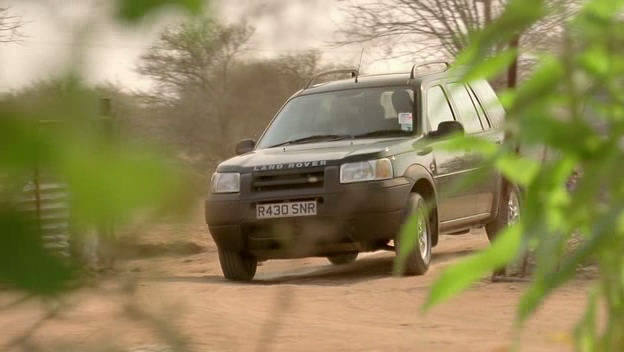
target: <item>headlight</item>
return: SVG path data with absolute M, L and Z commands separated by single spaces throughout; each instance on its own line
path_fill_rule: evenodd
M 212 192 L 217 193 L 236 193 L 240 191 L 240 173 L 214 173 L 211 180 L 212 188 Z
M 393 170 L 391 161 L 388 159 L 381 159 L 375 160 L 343 164 L 340 169 L 340 183 L 348 183 L 389 179 L 393 177 Z

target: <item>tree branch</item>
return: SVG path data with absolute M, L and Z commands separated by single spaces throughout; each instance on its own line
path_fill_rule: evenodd
M 0 7 L 0 43 L 11 43 L 16 42 L 20 40 L 22 36 L 20 30 L 23 26 L 23 22 L 21 17 L 12 15 L 10 13 L 10 7 Z
M 470 35 L 482 29 L 500 15 L 509 0 L 370 0 L 368 1 L 349 1 L 340 8 L 345 16 L 345 24 L 339 27 L 337 40 L 332 41 L 334 45 L 341 46 L 371 42 L 378 43 L 389 48 L 389 38 L 400 37 L 405 43 L 416 44 L 423 38 L 439 41 L 446 55 L 455 56 L 467 45 Z M 525 42 L 522 46 L 531 49 L 550 50 L 558 40 L 562 26 L 572 14 L 571 9 L 578 8 L 577 4 L 582 0 L 548 0 L 548 7 L 559 7 L 528 31 L 523 37 Z

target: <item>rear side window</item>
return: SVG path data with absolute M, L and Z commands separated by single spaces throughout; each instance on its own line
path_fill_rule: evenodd
M 483 126 L 484 130 L 490 129 L 492 127 L 482 106 L 481 105 L 474 92 L 471 88 L 468 88 L 469 93 L 474 105 L 477 110 L 479 117 L 481 121 L 481 125 Z
M 464 128 L 467 133 L 477 133 L 483 130 L 476 108 L 467 90 L 465 85 L 456 83 L 447 84 L 452 98 L 458 111 L 459 121 L 463 124 Z
M 481 105 L 486 109 L 490 121 L 494 127 L 501 127 L 505 115 L 505 111 L 495 92 L 489 83 L 484 80 L 477 80 L 470 84 L 477 96 Z
M 449 102 L 441 86 L 436 86 L 429 89 L 427 93 L 427 113 L 429 125 L 429 131 L 437 130 L 439 123 L 445 121 L 454 121 L 454 116 L 450 107 Z

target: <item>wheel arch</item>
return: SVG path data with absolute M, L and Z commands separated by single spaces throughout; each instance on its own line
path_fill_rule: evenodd
M 406 172 L 406 176 L 413 181 L 411 191 L 420 194 L 424 199 L 427 205 L 431 210 L 429 217 L 433 231 L 432 246 L 437 245 L 439 237 L 439 221 L 437 201 L 437 194 L 435 188 L 435 184 L 432 176 L 424 166 L 416 164 L 411 166 Z

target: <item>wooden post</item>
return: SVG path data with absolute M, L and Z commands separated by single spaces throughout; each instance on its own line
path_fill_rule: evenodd
M 101 214 L 101 219 L 99 225 L 98 223 L 96 246 L 98 269 L 102 270 L 113 269 L 115 260 L 114 255 L 115 232 L 113 222 L 108 214 Z M 96 121 L 96 125 L 97 133 L 101 133 L 111 148 L 115 138 L 115 129 L 112 99 L 108 98 L 100 98 L 100 104 L 99 115 Z
M 41 211 L 41 194 L 40 179 L 39 160 L 37 159 L 34 166 L 33 180 L 35 200 L 36 215 L 37 229 L 39 237 L 42 238 L 43 234 L 42 226 Z
M 507 85 L 508 89 L 516 89 L 518 81 L 519 59 L 520 53 L 518 49 L 520 40 L 520 35 L 518 34 L 513 37 L 509 44 L 510 48 L 513 48 L 517 50 L 517 54 L 515 58 L 508 69 L 507 76 Z M 519 154 L 520 152 L 520 146 L 517 144 L 515 147 L 515 152 Z M 512 136 L 507 135 L 506 138 L 510 138 Z
M 519 51 L 518 54 L 509 67 L 507 73 L 507 89 L 513 89 L 517 88 L 519 59 Z M 506 267 L 495 270 L 491 279 L 495 282 L 508 280 L 508 267 Z M 524 253 L 521 259 L 520 268 L 520 276 L 525 278 L 528 268 L 528 253 Z M 519 49 L 520 35 L 515 35 L 509 43 L 509 47 L 515 49 Z M 512 137 L 506 129 L 505 134 L 505 141 L 510 141 Z M 519 143 L 516 143 L 515 148 L 515 153 L 520 155 L 520 147 Z M 507 185 L 502 188 L 505 195 L 509 190 L 509 185 Z
M 114 129 L 112 101 L 110 98 L 100 98 L 100 112 L 98 120 L 101 124 L 98 128 L 102 129 L 102 133 L 112 142 L 114 135 Z
M 518 54 L 510 66 L 508 70 L 507 81 L 507 88 L 516 88 L 517 84 L 518 68 L 519 56 L 519 52 Z M 521 36 L 517 35 L 510 41 L 510 48 L 518 49 L 519 45 L 520 37 Z

